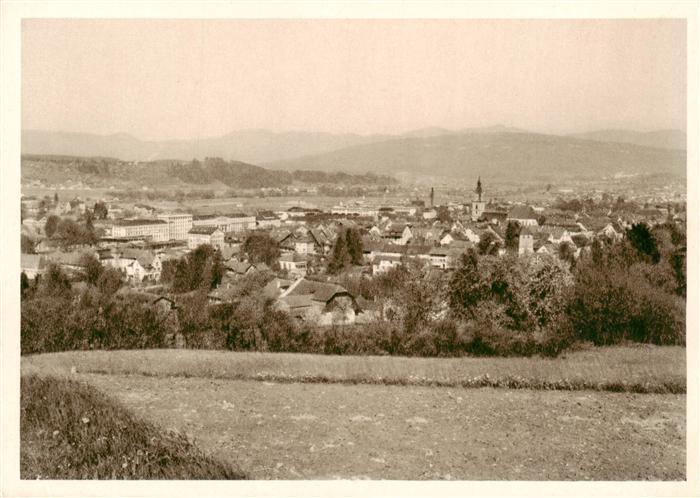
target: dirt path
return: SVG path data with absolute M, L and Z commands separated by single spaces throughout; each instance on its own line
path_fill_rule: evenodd
M 419 387 L 357 386 L 313 384 L 275 384 L 270 382 L 80 374 L 76 376 L 104 390 L 141 416 L 165 428 L 172 428 L 193 436 L 201 448 L 217 457 L 234 460 L 254 479 L 320 479 L 349 478 L 398 479 L 535 480 L 677 480 L 685 478 L 685 395 L 644 395 L 595 392 L 560 392 L 496 389 L 462 389 Z

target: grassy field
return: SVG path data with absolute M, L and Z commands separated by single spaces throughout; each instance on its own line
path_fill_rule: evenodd
M 604 348 L 573 352 L 559 358 L 470 358 L 446 359 L 382 357 L 352 357 L 183 350 L 106 351 L 54 353 L 22 357 L 22 375 L 50 375 L 85 382 L 114 398 L 138 417 L 151 422 L 162 431 L 177 430 L 218 461 L 235 463 L 252 479 L 335 479 L 596 480 L 681 480 L 685 478 L 685 370 L 685 348 L 636 346 Z M 462 389 L 484 386 L 484 378 L 499 388 Z M 508 388 L 508 381 L 518 380 L 517 389 Z M 28 436 L 23 426 L 23 443 Z
M 26 356 L 22 358 L 22 371 L 28 373 L 37 372 L 58 375 L 69 373 L 73 367 L 80 373 L 137 374 L 151 376 L 177 376 L 235 380 L 254 380 L 289 382 L 461 387 L 495 387 L 558 390 L 592 390 L 647 393 L 684 393 L 686 389 L 685 347 L 627 346 L 622 347 L 597 348 L 569 353 L 558 358 L 425 358 L 334 356 L 275 353 L 246 353 L 199 350 L 80 351 Z
M 221 462 L 205 455 L 182 435 L 162 433 L 152 424 L 137 419 L 124 408 L 91 387 L 75 381 L 35 376 L 23 376 L 21 380 L 21 419 L 20 474 L 22 479 L 239 479 L 245 476 L 230 464 Z
M 236 462 L 252 479 L 322 479 L 503 480 L 682 480 L 685 476 L 685 395 L 493 389 L 462 389 L 435 387 L 284 383 L 222 380 L 203 378 L 170 378 L 112 375 L 76 374 L 80 378 L 115 397 L 136 414 L 165 429 L 178 429 L 218 460 Z

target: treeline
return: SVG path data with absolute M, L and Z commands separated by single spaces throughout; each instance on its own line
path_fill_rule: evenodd
M 344 186 L 371 185 L 395 185 L 397 180 L 389 176 L 369 173 L 358 175 L 343 173 L 329 173 L 321 171 L 298 170 L 293 172 L 268 169 L 239 161 L 227 161 L 220 158 L 206 158 L 202 161 L 195 159 L 191 161 L 161 160 L 134 164 L 110 158 L 86 158 L 62 156 L 22 156 L 27 165 L 27 172 L 30 177 L 38 172 L 29 167 L 39 163 L 42 167 L 51 168 L 51 166 L 62 168 L 60 172 L 64 179 L 81 180 L 85 181 L 86 177 L 96 177 L 105 181 L 115 179 L 129 181 L 133 180 L 151 182 L 155 178 L 165 178 L 178 179 L 184 183 L 192 185 L 207 185 L 218 183 L 237 189 L 279 188 L 291 185 L 295 182 L 314 184 L 326 184 Z
M 176 310 L 164 310 L 135 293 L 120 293 L 112 271 L 104 273 L 93 265 L 93 274 L 86 268 L 85 285 L 79 292 L 55 265 L 35 284 L 23 279 L 21 341 L 23 354 L 76 349 L 173 347 L 178 337 L 184 347 L 258 351 L 280 351 L 331 354 L 379 354 L 421 356 L 498 355 L 556 355 L 581 341 L 605 346 L 629 341 L 667 345 L 685 345 L 686 239 L 684 231 L 675 225 L 658 226 L 651 230 L 643 224 L 632 226 L 623 242 L 606 244 L 597 241 L 573 266 L 552 255 L 522 258 L 512 255 L 499 257 L 468 250 L 454 273 L 429 272 L 410 261 L 376 278 L 341 276 L 338 281 L 358 298 L 374 320 L 362 325 L 323 327 L 296 322 L 261 291 L 273 276 L 265 272 L 241 277 L 231 291 L 230 302 L 210 306 L 207 295 L 218 279 L 216 256 L 205 249 L 177 263 L 171 281 L 181 294 L 174 294 Z
M 310 170 L 296 170 L 292 172 L 292 177 L 295 181 L 313 184 L 327 184 L 350 185 L 394 185 L 399 182 L 394 178 L 386 175 L 379 175 L 369 172 L 362 175 L 356 174 L 349 174 L 341 172 L 329 172 Z

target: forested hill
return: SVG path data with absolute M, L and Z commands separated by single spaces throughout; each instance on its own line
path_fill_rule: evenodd
M 499 180 L 520 181 L 533 179 L 579 177 L 598 178 L 617 174 L 665 174 L 684 177 L 686 173 L 686 150 L 642 146 L 630 143 L 608 142 L 545 134 L 507 132 L 503 133 L 472 133 L 411 137 L 354 146 L 326 153 L 266 164 L 270 168 L 292 170 L 301 168 L 327 171 L 361 172 L 370 171 L 381 173 L 442 176 L 456 178 L 471 178 L 486 174 Z
M 198 186 L 218 184 L 222 186 L 245 189 L 269 187 L 282 187 L 296 182 L 310 184 L 391 185 L 397 182 L 393 177 L 370 174 L 359 174 L 351 175 L 340 172 L 330 172 L 303 170 L 295 171 L 281 171 L 269 169 L 238 161 L 227 161 L 217 158 L 208 158 L 202 161 L 186 161 L 166 160 L 142 162 L 130 162 L 112 158 L 45 155 L 23 155 L 22 160 L 22 182 L 38 181 L 50 185 L 60 184 L 68 181 L 96 187 L 145 187 L 159 188 L 168 185 L 189 185 Z

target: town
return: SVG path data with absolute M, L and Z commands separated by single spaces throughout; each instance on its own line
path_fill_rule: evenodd
M 377 306 L 343 287 L 341 278 L 351 274 L 370 280 L 402 265 L 420 266 L 423 278 L 432 279 L 456 269 L 463 254 L 470 248 L 483 255 L 531 257 L 552 256 L 570 264 L 591 250 L 594 240 L 619 241 L 635 223 L 644 223 L 651 227 L 666 223 L 685 225 L 685 202 L 663 202 L 639 204 L 603 192 L 598 199 L 559 201 L 534 205 L 488 202 L 487 186 L 478 177 L 472 200 L 437 205 L 433 187 L 423 199 L 409 199 L 389 205 L 360 201 L 340 203 L 328 209 L 293 206 L 285 209 L 199 215 L 186 212 L 165 212 L 142 203 L 118 204 L 103 200 L 61 199 L 58 194 L 41 198 L 22 197 L 23 228 L 21 270 L 28 281 L 38 280 L 51 263 L 78 280 L 92 260 L 107 268 L 117 269 L 128 291 L 149 297 L 155 303 L 164 298 L 174 304 L 173 274 L 176 263 L 201 246 L 213 247 L 224 271 L 207 295 L 210 305 L 235 300 L 237 283 L 243 276 L 260 272 L 275 290 L 271 295 L 277 308 L 292 314 L 297 320 L 313 320 L 318 324 L 349 324 L 377 320 Z

